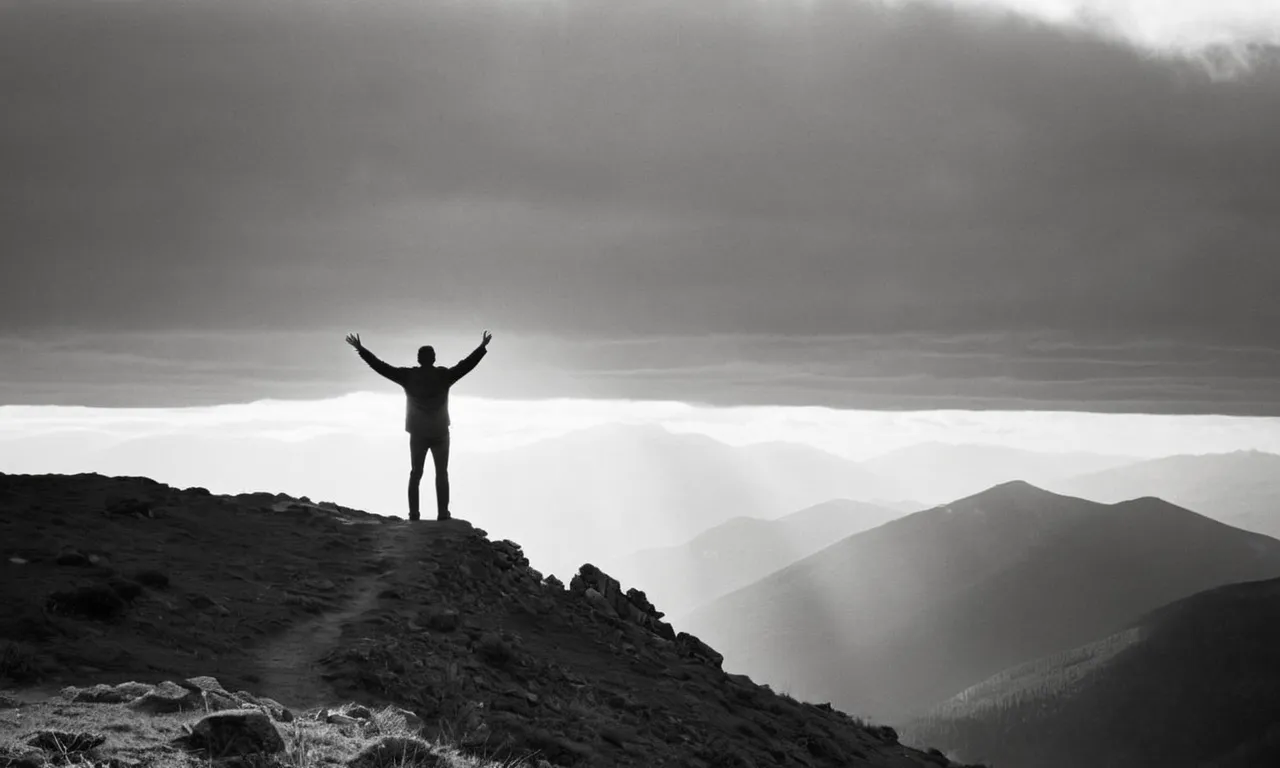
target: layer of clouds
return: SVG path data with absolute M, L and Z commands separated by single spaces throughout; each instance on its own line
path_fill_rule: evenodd
M 413 331 L 448 340 L 487 326 L 523 341 L 485 391 L 511 397 L 549 394 L 738 402 L 813 402 L 856 407 L 1074 407 L 1101 409 L 1280 413 L 1280 310 L 1272 298 L 1280 281 L 1280 187 L 1280 74 L 1266 50 L 1234 79 L 1077 29 L 918 4 L 701 2 L 353 3 L 326 0 L 198 3 L 141 0 L 129 3 L 0 3 L 0 246 L 6 255 L 0 287 L 0 323 L 19 342 L 3 351 L 3 402 L 227 401 L 267 396 L 322 397 L 350 387 L 329 344 L 307 343 L 308 329 L 370 328 L 397 339 Z
M 637 337 L 625 340 L 568 340 L 518 333 L 497 337 L 486 360 L 459 385 L 459 392 L 512 400 L 535 398 L 587 398 L 693 402 L 721 407 L 740 405 L 824 405 L 837 408 L 903 410 L 940 409 L 1051 410 L 1183 414 L 1280 415 L 1275 393 L 1280 385 L 1280 353 L 1265 347 L 1232 347 L 1149 341 L 1118 343 L 1069 335 L 1019 333 L 930 335 L 907 333 L 811 337 L 734 334 L 730 335 Z M 318 399 L 361 390 L 396 392 L 398 388 L 374 375 L 342 341 L 342 330 L 333 331 L 205 334 L 103 334 L 0 340 L 0 365 L 7 373 L 0 385 L 0 402 L 131 407 L 248 402 L 261 399 Z M 444 365 L 464 357 L 479 339 L 474 336 L 365 334 L 364 343 L 393 365 L 411 365 L 418 344 L 433 342 Z
M 706 435 L 732 445 L 784 442 L 807 445 L 857 461 L 921 443 L 993 445 L 1050 453 L 1084 452 L 1140 458 L 1250 450 L 1280 453 L 1280 418 L 999 411 L 861 411 L 813 407 L 744 406 L 716 407 L 670 402 L 563 399 L 520 401 L 459 396 L 454 399 L 455 447 L 464 452 L 505 450 L 580 430 L 609 425 L 660 426 L 673 432 Z M 327 400 L 261 401 L 247 404 L 169 408 L 96 408 L 49 406 L 0 406 L 0 472 L 85 471 L 83 466 L 59 464 L 127 441 L 160 438 L 190 441 L 254 439 L 295 443 L 337 436 L 357 446 L 368 440 L 390 440 L 399 448 L 404 438 L 400 425 L 403 404 L 399 396 L 365 391 Z M 137 466 L 130 471 L 146 474 L 151 469 Z

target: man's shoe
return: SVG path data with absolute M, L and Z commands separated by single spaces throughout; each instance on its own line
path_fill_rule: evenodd
M 446 521 L 452 519 L 451 513 L 447 512 L 440 513 L 437 518 L 438 521 Z
M 411 513 L 408 517 L 408 521 L 415 521 L 415 522 L 420 520 L 420 515 L 416 513 Z

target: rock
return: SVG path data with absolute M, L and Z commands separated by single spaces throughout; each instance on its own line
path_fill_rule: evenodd
M 712 666 L 720 670 L 723 660 L 723 656 L 712 649 L 697 637 L 681 631 L 675 638 L 675 647 L 678 652 L 685 656 Z
M 218 694 L 229 698 L 233 697 L 220 683 L 216 678 L 209 676 L 197 676 L 185 680 L 181 685 L 189 690 L 198 691 L 204 691 Z
M 359 705 L 358 705 L 347 708 L 346 714 L 351 717 L 359 719 L 368 720 L 373 719 L 373 713 L 369 708 Z
M 358 725 L 360 721 L 355 718 L 339 712 L 330 712 L 325 718 L 325 722 L 336 725 Z
M 420 731 L 425 725 L 424 721 L 416 714 L 409 710 L 396 708 L 388 710 L 389 714 L 402 718 L 406 729 L 413 731 Z
M 9 562 L 14 565 L 25 565 L 29 563 L 28 559 L 18 556 L 13 556 L 9 558 Z
M 26 742 L 29 746 L 59 755 L 70 755 L 89 751 L 99 746 L 106 741 L 106 736 L 89 732 L 68 732 L 48 730 L 39 732 Z
M 633 588 L 627 591 L 625 596 L 632 605 L 646 614 L 656 619 L 661 619 L 666 615 L 662 612 L 657 610 L 655 606 L 648 600 L 646 594 L 640 590 Z
M 428 613 L 425 620 L 426 626 L 434 630 L 444 632 L 452 632 L 458 628 L 460 621 L 460 614 L 455 610 L 446 609 L 442 610 L 434 610 Z
M 272 717 L 281 722 L 292 722 L 295 718 L 294 713 L 276 700 L 265 697 L 259 697 L 258 704 L 264 708 Z
M 200 709 L 204 709 L 204 698 L 200 691 L 185 688 L 175 683 L 166 681 L 129 703 L 128 707 L 136 711 L 149 714 L 163 714 Z
M 429 744 L 417 738 L 392 736 L 382 738 L 368 746 L 347 763 L 347 768 L 435 768 L 443 768 L 448 765 L 441 757 L 434 752 Z
M 609 602 L 602 593 L 592 587 L 587 587 L 583 594 L 585 599 L 593 608 L 611 616 L 616 616 L 617 613 Z
M 89 559 L 84 553 L 74 550 L 65 550 L 56 557 L 55 564 L 62 566 L 83 567 L 91 565 Z
M 99 684 L 88 688 L 66 687 L 61 692 L 61 696 L 71 702 L 84 703 L 128 703 L 154 690 L 152 685 L 136 682 L 129 682 L 116 685 Z
M 278 729 L 264 712 L 253 708 L 220 712 L 206 716 L 194 725 L 186 741 L 189 746 L 206 752 L 210 757 L 219 758 L 263 753 L 272 754 L 284 751 L 285 743 Z
M 48 764 L 44 752 L 35 748 L 19 745 L 0 745 L 0 766 L 7 768 L 44 768 Z

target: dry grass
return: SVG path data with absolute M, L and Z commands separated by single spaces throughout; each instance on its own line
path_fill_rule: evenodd
M 181 751 L 173 743 L 204 714 L 142 715 L 120 705 L 48 703 L 9 711 L 0 723 L 0 766 L 8 765 L 10 755 L 33 754 L 27 743 L 37 732 L 96 733 L 107 737 L 102 746 L 89 750 L 76 750 L 72 744 L 44 750 L 45 767 L 106 768 L 117 758 L 125 758 L 141 765 L 169 768 L 212 768 L 225 764 L 212 756 Z M 326 722 L 328 714 L 346 714 L 352 707 L 308 712 L 291 722 L 277 724 L 286 746 L 281 754 L 240 757 L 237 768 L 333 768 L 344 766 L 379 743 L 400 746 L 359 764 L 363 768 L 415 768 L 439 763 L 450 768 L 534 768 L 536 761 L 498 760 L 462 750 L 447 743 L 432 743 L 421 739 L 395 708 L 373 709 L 371 718 L 341 723 Z

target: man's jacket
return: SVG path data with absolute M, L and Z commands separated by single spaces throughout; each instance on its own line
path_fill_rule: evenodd
M 384 362 L 367 349 L 361 348 L 358 352 L 362 359 L 379 374 L 402 386 L 406 395 L 406 407 L 405 430 L 413 435 L 440 436 L 448 434 L 450 423 L 448 409 L 448 396 L 450 387 L 475 367 L 486 353 L 486 348 L 481 346 L 453 367 L 436 366 L 394 367 Z

